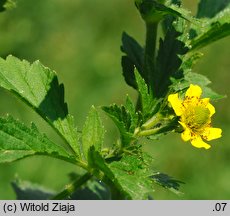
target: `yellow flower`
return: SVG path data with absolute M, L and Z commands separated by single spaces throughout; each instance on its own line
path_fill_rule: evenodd
M 208 141 L 222 137 L 221 136 L 222 130 L 219 128 L 215 128 L 211 127 L 211 116 L 215 113 L 215 109 L 209 102 L 209 98 L 205 98 L 201 99 L 200 97 L 202 93 L 202 89 L 197 85 L 192 85 L 192 83 L 186 92 L 184 100 L 179 99 L 178 93 L 174 94 L 170 94 L 168 97 L 168 101 L 169 101 L 177 116 L 181 116 L 179 122 L 182 126 L 184 130 L 181 136 L 184 141 L 189 141 L 190 139 L 192 145 L 198 148 L 202 148 L 209 149 L 211 146 L 204 142 L 203 139 Z

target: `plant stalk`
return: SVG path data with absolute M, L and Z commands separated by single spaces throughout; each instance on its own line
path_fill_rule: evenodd
M 92 174 L 88 173 L 86 173 L 86 174 L 79 178 L 73 182 L 65 186 L 65 189 L 64 189 L 59 193 L 50 199 L 53 200 L 62 200 L 68 197 L 75 191 L 88 181 L 92 176 Z

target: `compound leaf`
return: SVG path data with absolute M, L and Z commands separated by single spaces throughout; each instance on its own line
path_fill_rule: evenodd
M 72 116 L 68 114 L 68 110 L 67 105 L 64 101 L 64 86 L 59 84 L 57 78 L 56 73 L 48 68 L 43 66 L 38 60 L 32 64 L 24 60 L 22 61 L 12 56 L 8 56 L 5 60 L 0 57 L 0 86 L 5 89 L 13 93 L 20 99 L 35 110 L 41 117 L 45 120 L 64 138 L 78 156 L 80 155 L 80 147 L 78 144 L 78 140 L 76 128 L 74 124 L 74 120 Z
M 67 150 L 62 147 L 55 144 L 51 141 L 43 134 L 40 133 L 34 124 L 32 124 L 31 128 L 26 127 L 24 124 L 14 119 L 10 115 L 5 118 L 0 118 L 0 163 L 8 162 L 12 162 L 29 156 L 36 155 L 45 155 L 65 160 L 70 162 L 73 160 L 71 156 L 67 151 Z

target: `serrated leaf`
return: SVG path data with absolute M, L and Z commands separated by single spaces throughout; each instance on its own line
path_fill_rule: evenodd
M 125 156 L 119 161 L 115 161 L 107 165 L 104 160 L 99 153 L 95 151 L 93 147 L 92 147 L 89 152 L 88 158 L 90 159 L 89 163 L 91 167 L 101 170 L 106 176 L 116 187 L 120 191 L 120 195 L 125 199 L 147 199 L 149 193 L 153 192 L 153 186 L 151 178 L 150 179 L 151 173 L 147 167 L 151 164 L 146 163 L 145 159 L 141 158 L 138 156 Z
M 134 69 L 135 67 L 139 70 L 143 77 L 145 77 L 143 73 L 143 61 L 144 52 L 143 48 L 139 45 L 137 41 L 126 33 L 124 32 L 122 35 L 122 44 L 121 49 L 126 55 L 127 56 L 122 56 L 122 62 L 123 75 L 127 84 L 131 86 L 136 89 L 136 85 L 134 73 Z
M 206 86 L 210 84 L 211 82 L 208 78 L 203 75 L 196 73 L 192 72 L 188 72 L 187 74 L 186 72 L 184 79 L 190 83 L 194 83 L 194 84 L 202 86 Z
M 102 107 L 103 111 L 105 111 L 108 115 L 114 122 L 119 130 L 120 134 L 121 140 L 122 145 L 125 146 L 129 145 L 131 140 L 132 140 L 134 127 L 132 126 L 136 124 L 135 123 L 136 119 L 135 118 L 133 122 L 130 114 L 127 109 L 123 106 L 119 106 L 115 104 L 113 105 L 109 106 L 105 107 L 107 106 Z
M 27 181 L 23 181 L 19 179 L 17 179 L 12 182 L 12 186 L 16 195 L 16 199 L 19 200 L 47 200 L 55 194 L 55 192 L 49 189 L 43 187 L 37 184 L 32 183 Z
M 174 179 L 166 174 L 162 173 L 155 173 L 157 174 L 152 175 L 152 179 L 158 184 L 164 187 L 165 188 L 170 190 L 175 193 L 179 195 L 180 194 L 182 193 L 179 190 L 180 184 L 184 183 L 184 182 L 177 180 Z
M 88 115 L 82 131 L 82 147 L 84 155 L 87 159 L 88 153 L 88 151 L 91 146 L 94 146 L 96 150 L 100 152 L 101 151 L 101 147 L 104 140 L 104 134 L 105 132 L 104 127 L 97 111 L 95 108 L 96 107 L 92 107 Z
M 218 100 L 222 99 L 226 97 L 225 95 L 221 95 L 217 93 L 210 88 L 205 86 L 204 88 L 203 86 L 203 91 L 202 96 L 206 98 L 210 98 L 212 100 Z
M 142 157 L 135 155 L 126 155 L 119 161 L 115 161 L 108 165 L 113 172 L 115 177 L 119 183 L 121 185 L 123 190 L 128 194 L 131 199 L 137 200 L 148 199 L 149 195 L 154 192 L 153 184 L 150 178 L 151 174 L 152 171 L 148 168 L 151 164 L 146 164 L 146 161 Z
M 135 71 L 135 76 L 137 85 L 141 100 L 141 104 L 142 114 L 145 115 L 150 115 L 153 110 L 153 108 L 155 100 L 154 100 L 152 95 L 151 92 L 149 92 L 148 86 L 145 81 L 138 72 L 139 71 Z
M 130 97 L 127 94 L 125 106 L 127 113 L 129 113 L 131 118 L 131 123 L 129 129 L 130 132 L 133 133 L 138 124 L 138 113 L 136 111 L 135 106 L 132 101 Z
M 161 19 L 167 15 L 171 15 L 177 17 L 178 17 L 191 21 L 195 20 L 194 19 L 191 15 L 190 12 L 182 8 L 175 4 L 172 3 L 175 3 L 171 1 L 161 2 L 154 0 L 136 0 L 135 3 L 141 14 L 143 19 L 148 23 L 152 23 L 159 22 Z
M 221 11 L 230 4 L 230 0 L 200 0 L 200 2 L 198 6 L 197 17 L 200 18 L 206 17 L 210 18 L 214 17 L 217 13 Z
M 27 127 L 22 123 L 16 120 L 9 116 L 5 118 L 0 118 L 0 163 L 10 162 L 34 155 L 45 155 L 61 159 L 72 162 L 75 161 L 64 148 L 55 144 L 51 141 L 43 134 L 39 133 L 38 129 L 34 125 L 30 128 Z
M 200 74 L 199 74 L 192 72 L 188 72 L 184 74 L 184 78 L 180 79 L 181 80 L 171 79 L 172 83 L 171 87 L 175 93 L 176 92 L 184 91 L 191 85 L 189 84 L 194 84 L 199 85 L 202 89 L 202 97 L 209 98 L 212 100 L 216 100 L 223 99 L 225 96 L 218 94 L 208 87 L 207 87 L 211 82 L 208 78 Z
M 204 47 L 211 43 L 230 35 L 230 4 L 226 9 L 220 12 L 214 17 L 211 19 L 202 19 L 201 21 L 203 22 L 202 26 L 192 26 L 192 30 L 194 33 L 192 34 L 195 34 L 195 38 L 192 39 L 190 44 L 192 48 L 191 50 L 199 49 Z
M 156 61 L 156 71 L 154 74 L 154 93 L 158 98 L 164 96 L 164 95 L 167 91 L 170 84 L 170 77 L 174 77 L 176 79 L 182 78 L 183 76 L 183 71 L 179 70 L 182 63 L 182 61 L 179 55 L 185 55 L 188 51 L 188 49 L 183 42 L 178 39 L 178 37 L 182 34 L 179 32 L 171 25 L 166 34 L 164 40 L 160 38 L 160 44 L 158 53 Z
M 122 56 L 121 60 L 122 70 L 123 72 L 122 73 L 124 77 L 125 81 L 127 84 L 135 89 L 137 88 L 137 86 L 135 80 L 134 69 L 135 67 L 132 61 L 126 56 Z
M 44 66 L 38 61 L 37 61 L 32 64 L 24 60 L 22 61 L 12 56 L 8 56 L 6 60 L 0 58 L 0 86 L 5 89 L 13 93 L 20 99 L 30 106 L 58 132 L 67 142 L 79 157 L 80 153 L 80 148 L 78 144 L 77 130 L 74 124 L 74 120 L 72 116 L 68 114 L 68 110 L 67 105 L 64 101 L 64 88 L 63 84 L 59 85 L 57 77 L 55 72 Z

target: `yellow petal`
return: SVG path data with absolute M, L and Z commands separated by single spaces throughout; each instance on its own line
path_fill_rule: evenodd
M 204 142 L 200 136 L 196 136 L 191 140 L 191 143 L 194 147 L 198 148 L 202 148 L 209 149 L 211 146 Z
M 203 138 L 207 140 L 208 141 L 219 138 L 223 135 L 221 135 L 222 131 L 220 128 L 213 128 L 209 127 L 211 128 L 206 128 L 203 134 L 202 133 Z
M 215 112 L 215 108 L 212 104 L 208 103 L 206 107 L 209 109 L 210 113 L 210 118 Z
M 185 140 L 185 142 L 191 139 L 191 133 L 189 129 L 187 127 L 181 135 L 181 139 L 182 138 L 184 142 Z
M 168 97 L 168 101 L 169 101 L 177 116 L 181 116 L 183 111 L 182 101 L 179 99 L 178 94 L 178 93 L 174 94 L 170 94 Z
M 205 106 L 207 106 L 209 104 L 210 98 L 204 98 L 202 99 L 201 100 L 201 104 Z
M 186 95 L 184 96 L 191 97 L 195 97 L 200 98 L 200 97 L 202 93 L 202 89 L 197 85 L 190 84 L 190 86 L 186 92 Z
M 180 120 L 179 122 L 182 126 L 184 128 L 184 132 L 182 132 L 181 137 L 183 140 L 184 141 L 186 142 L 187 141 L 191 139 L 191 134 L 190 129 L 186 126 L 187 125 L 182 122 Z
M 187 128 L 186 124 L 180 121 L 178 121 L 182 126 L 185 131 Z

